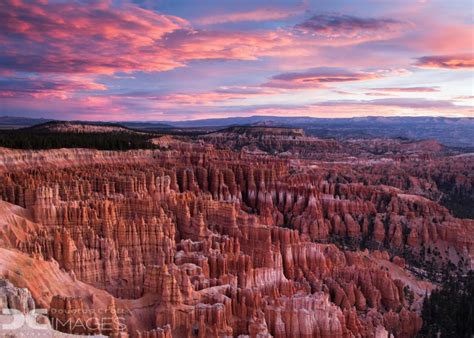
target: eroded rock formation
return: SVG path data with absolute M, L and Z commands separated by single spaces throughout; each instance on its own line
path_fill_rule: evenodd
M 227 135 L 213 136 L 209 143 L 167 142 L 167 150 L 116 152 L 79 149 L 36 152 L 3 150 L 0 165 L 0 212 L 1 273 L 18 285 L 29 288 L 38 303 L 49 308 L 51 321 L 59 323 L 82 322 L 84 326 L 57 325 L 58 330 L 81 334 L 99 333 L 114 336 L 159 337 L 215 337 L 247 335 L 251 337 L 374 337 L 390 333 L 400 337 L 413 337 L 421 327 L 420 302 L 433 285 L 423 279 L 423 267 L 416 276 L 405 267 L 417 260 L 438 266 L 454 264 L 461 269 L 472 269 L 474 253 L 474 220 L 456 218 L 436 200 L 438 183 L 455 179 L 457 190 L 472 195 L 472 176 L 454 168 L 442 174 L 424 171 L 420 167 L 404 170 L 409 164 L 397 154 L 374 159 L 370 165 L 355 161 L 313 162 L 311 154 L 334 151 L 340 158 L 340 145 L 324 144 L 293 131 L 290 135 L 280 133 L 263 139 L 263 144 L 284 151 L 287 146 L 301 154 L 292 159 L 260 153 L 252 155 L 248 150 L 215 149 L 214 145 Z M 431 168 L 433 161 L 446 162 L 416 152 L 417 158 Z M 244 133 L 239 143 L 255 136 Z M 472 168 L 472 159 L 462 159 Z M 430 151 L 440 151 L 437 147 L 428 147 Z

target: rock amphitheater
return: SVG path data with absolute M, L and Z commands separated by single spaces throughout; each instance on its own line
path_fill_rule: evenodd
M 297 132 L 263 137 L 233 131 L 233 136 L 226 133 L 212 134 L 192 142 L 166 140 L 166 150 L 101 151 L 86 149 L 64 149 L 37 151 L 0 149 L 0 273 L 3 281 L 0 285 L 0 303 L 24 311 L 33 308 L 46 308 L 53 329 L 65 333 L 158 338 L 183 337 L 388 337 L 414 337 L 422 325 L 420 312 L 423 299 L 435 286 L 422 268 L 417 268 L 413 262 L 429 262 L 434 269 L 450 263 L 467 270 L 474 268 L 474 220 L 457 218 L 439 202 L 442 186 L 449 186 L 454 197 L 472 193 L 474 156 L 453 157 L 445 154 L 441 146 L 427 142 L 406 144 L 384 141 L 368 141 L 362 146 L 306 137 Z M 281 154 L 265 152 L 266 145 Z

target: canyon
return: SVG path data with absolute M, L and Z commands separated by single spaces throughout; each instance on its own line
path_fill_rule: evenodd
M 0 304 L 24 312 L 37 308 L 45 308 L 51 329 L 70 334 L 100 334 L 115 337 L 382 337 L 414 337 L 422 327 L 421 309 L 424 298 L 437 286 L 439 277 L 445 270 L 465 272 L 474 270 L 474 154 L 447 147 L 436 141 L 377 138 L 332 139 L 307 136 L 302 128 L 259 127 L 233 127 L 197 136 L 159 136 L 150 141 L 157 148 L 122 151 L 77 148 L 41 150 L 0 149 L 0 294 Z

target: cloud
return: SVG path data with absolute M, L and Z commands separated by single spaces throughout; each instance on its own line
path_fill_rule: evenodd
M 0 98 L 27 98 L 29 97 L 39 99 L 49 97 L 54 97 L 63 99 L 67 99 L 76 92 L 89 91 L 102 91 L 108 89 L 105 85 L 97 83 L 93 81 L 87 81 L 83 78 L 78 79 L 50 78 L 52 77 L 42 78 L 35 76 L 36 77 L 23 78 L 17 77 L 5 79 L 0 79 Z
M 394 94 L 382 92 L 367 92 L 363 94 L 366 96 L 382 97 L 395 96 Z
M 196 107 L 209 106 L 226 102 L 246 99 L 259 96 L 266 96 L 281 93 L 282 91 L 278 89 L 268 88 L 257 86 L 222 86 L 215 90 L 207 91 L 178 92 L 167 94 L 156 94 L 152 92 L 128 93 L 117 95 L 122 97 L 137 98 L 137 97 L 154 101 L 162 108 L 175 108 L 181 106 L 192 106 Z
M 298 108 L 272 106 L 272 102 L 307 102 L 313 98 L 306 90 L 329 89 L 342 98 L 348 98 L 345 83 L 407 75 L 403 69 L 410 66 L 415 56 L 424 56 L 414 61 L 421 67 L 460 69 L 473 68 L 472 54 L 461 54 L 469 51 L 471 44 L 470 24 L 456 23 L 454 19 L 432 10 L 426 13 L 417 12 L 404 16 L 400 14 L 372 18 L 338 14 L 316 14 L 298 24 L 279 25 L 292 15 L 293 22 L 300 20 L 305 4 L 285 9 L 272 4 L 265 8 L 257 4 L 231 12 L 230 5 L 220 5 L 204 10 L 200 7 L 193 14 L 176 8 L 176 12 L 185 13 L 190 21 L 169 14 L 175 10 L 175 6 L 149 6 L 169 9 L 167 14 L 141 7 L 136 1 L 84 1 L 0 0 L 0 92 L 2 112 L 50 113 L 95 117 L 120 116 L 134 118 L 151 116 L 194 117 L 217 113 L 222 114 L 244 113 L 249 104 L 268 102 L 268 106 L 258 108 L 270 113 L 272 108 L 290 113 Z M 351 97 L 367 95 L 366 100 L 325 103 L 301 107 L 300 115 L 342 111 L 356 114 L 377 111 L 382 113 L 420 111 L 440 112 L 463 111 L 457 104 L 467 104 L 468 98 L 455 98 L 451 101 L 385 101 L 369 100 L 384 97 L 398 98 L 403 93 L 428 93 L 438 91 L 437 85 L 446 79 L 434 79 L 433 87 L 416 87 L 418 74 L 413 72 L 413 87 L 351 88 Z M 399 69 L 403 71 L 361 71 L 375 68 Z M 210 12 L 214 9 L 220 12 L 211 18 Z M 240 23 L 222 28 L 219 24 Z M 314 65 L 335 66 L 314 68 Z M 343 6 L 350 12 L 352 6 Z
M 280 55 L 294 55 L 295 51 L 290 48 L 282 49 L 282 48 L 291 46 L 293 42 L 292 38 L 282 32 L 246 32 L 195 30 L 184 29 L 178 30 L 167 35 L 164 40 L 163 45 L 167 50 L 172 51 L 175 60 L 182 62 L 194 60 L 207 60 L 211 59 L 220 60 L 255 60 L 263 56 Z
M 153 94 L 143 94 L 150 99 L 157 100 L 163 103 L 181 105 L 205 105 L 245 99 L 263 96 L 275 95 L 310 89 L 327 89 L 329 83 L 334 83 L 369 80 L 381 77 L 379 73 L 374 73 L 352 72 L 344 69 L 336 68 L 314 68 L 305 71 L 285 73 L 278 74 L 272 77 L 266 82 L 257 85 L 245 86 L 228 86 L 220 87 L 212 91 L 185 92 L 154 96 Z
M 363 100 L 340 100 L 328 101 L 316 104 L 317 105 L 326 106 L 349 105 L 358 105 L 360 104 L 365 105 L 386 106 L 417 109 L 421 108 L 425 109 L 427 108 L 432 109 L 443 108 L 441 109 L 450 108 L 457 108 L 451 101 L 447 100 L 433 100 L 421 98 L 383 98 L 385 99 Z
M 77 2 L 37 2 L 25 3 L 21 1 L 6 0 L 0 3 L 0 43 L 2 47 L 0 54 L 0 68 L 21 72 L 100 74 L 124 73 L 137 71 L 148 72 L 166 71 L 185 66 L 188 61 L 212 59 L 254 60 L 262 56 L 282 54 L 281 47 L 292 45 L 292 38 L 284 32 L 264 31 L 260 32 L 240 31 L 235 32 L 193 29 L 188 21 L 175 16 L 167 15 L 144 9 L 132 4 L 114 5 L 107 2 L 94 2 L 81 4 Z M 286 48 L 287 53 L 293 53 L 292 48 Z
M 283 73 L 272 77 L 270 81 L 263 85 L 264 86 L 282 88 L 327 88 L 327 84 L 334 83 L 369 80 L 373 79 L 380 78 L 380 75 L 375 73 L 355 72 L 339 68 L 322 67 L 318 68 L 315 68 L 300 72 L 293 72 Z
M 346 15 L 329 15 L 321 14 L 319 15 L 315 15 L 296 26 L 297 28 L 308 31 L 322 33 L 326 35 L 337 35 L 355 30 L 374 31 L 379 30 L 383 30 L 388 26 L 389 26 L 399 22 L 391 19 L 362 18 Z
M 397 45 L 414 51 L 419 55 L 437 56 L 438 55 L 444 56 L 455 55 L 465 56 L 470 53 L 472 54 L 473 43 L 472 30 L 472 24 L 464 21 L 456 21 L 447 19 L 444 13 L 438 10 L 439 12 L 434 11 L 429 15 L 424 15 L 415 19 L 417 23 L 417 27 L 413 30 L 409 31 L 404 37 L 396 41 Z
M 474 68 L 474 54 L 461 54 L 459 55 L 448 55 L 428 56 L 424 56 L 417 59 L 416 65 L 420 67 L 431 68 L 440 68 L 457 69 Z
M 237 91 L 228 91 L 219 90 L 215 91 L 192 92 L 186 93 L 176 93 L 164 95 L 153 97 L 151 99 L 157 100 L 162 103 L 171 104 L 171 106 L 182 105 L 193 105 L 197 106 L 202 105 L 206 105 L 228 101 L 232 100 L 243 99 L 256 95 L 260 95 L 260 92 L 256 90 L 239 92 Z
M 472 100 L 470 101 L 474 100 L 474 95 L 465 95 L 461 96 L 457 96 L 453 98 L 456 100 Z
M 401 98 L 391 98 L 389 99 L 359 100 L 340 100 L 324 101 L 306 105 L 267 105 L 248 107 L 245 109 L 238 107 L 233 111 L 234 115 L 267 115 L 290 116 L 342 117 L 367 116 L 448 116 L 466 117 L 472 116 L 473 110 L 471 106 L 462 106 L 454 105 L 450 100 L 436 100 Z
M 380 116 L 420 115 L 443 116 L 472 116 L 473 110 L 470 106 L 454 105 L 451 101 L 443 100 L 434 100 L 412 99 L 407 98 L 375 100 L 338 100 L 317 102 L 307 105 L 272 103 L 257 105 L 242 105 L 238 103 L 234 105 L 220 105 L 206 104 L 202 101 L 194 105 L 185 101 L 181 105 L 175 102 L 162 100 L 149 94 L 144 93 L 141 98 L 135 95 L 128 96 L 98 95 L 79 97 L 73 97 L 65 101 L 55 97 L 46 97 L 39 101 L 17 98 L 2 101 L 3 108 L 13 114 L 27 110 L 41 116 L 44 112 L 48 112 L 48 116 L 64 119 L 119 120 L 162 120 L 191 119 L 213 117 L 264 115 L 297 116 L 342 117 L 375 115 Z
M 252 10 L 246 11 L 227 13 L 220 14 L 216 14 L 200 18 L 195 21 L 196 23 L 206 25 L 213 25 L 225 23 L 248 22 L 259 22 L 284 19 L 299 13 L 304 9 L 302 8 L 275 8 L 270 7 L 266 8 L 257 8 Z
M 322 42 L 330 45 L 357 44 L 364 42 L 389 39 L 400 35 L 406 28 L 410 26 L 408 23 L 392 19 L 382 18 L 364 18 L 340 14 L 319 14 L 311 17 L 299 24 L 295 26 L 295 30 L 308 34 L 313 36 Z
M 415 93 L 420 92 L 439 92 L 439 88 L 437 87 L 386 87 L 384 88 L 371 88 L 371 90 L 379 92 L 384 92 L 393 93 L 400 92 L 402 93 L 407 92 L 411 92 Z
M 170 53 L 159 46 L 158 42 L 168 33 L 187 26 L 188 22 L 177 17 L 160 14 L 131 5 L 126 5 L 120 9 L 108 4 L 93 2 L 85 5 L 75 2 L 27 2 L 6 0 L 0 3 L 0 41 L 3 51 L 0 55 L 0 67 L 21 71 L 52 73 L 113 73 L 118 70 L 125 72 L 137 70 L 150 71 L 168 70 L 180 66 L 179 62 L 175 61 Z

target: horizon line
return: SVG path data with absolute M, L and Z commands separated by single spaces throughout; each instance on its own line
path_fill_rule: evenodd
M 431 118 L 454 119 L 474 119 L 474 116 L 457 116 L 435 115 L 395 115 L 389 116 L 377 115 L 345 116 L 325 117 L 305 115 L 290 116 L 270 115 L 260 115 L 240 116 L 218 117 L 201 118 L 195 119 L 195 118 L 171 120 L 102 120 L 80 119 L 60 119 L 44 117 L 12 116 L 14 115 L 0 115 L 0 118 L 19 118 L 31 120 L 45 120 L 63 122 L 95 122 L 118 123 L 122 122 L 129 123 L 139 122 L 144 123 L 165 123 L 188 122 L 192 122 L 216 120 L 246 119 L 255 118 L 283 119 L 288 118 L 300 119 L 304 118 L 324 120 L 334 120 L 353 119 L 374 118 L 389 119 L 398 118 Z

